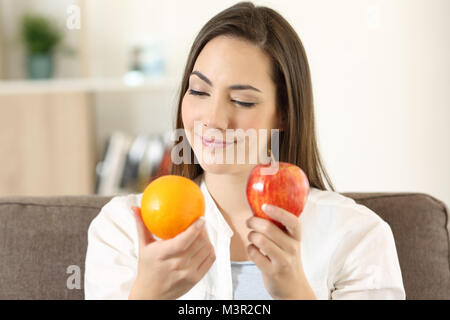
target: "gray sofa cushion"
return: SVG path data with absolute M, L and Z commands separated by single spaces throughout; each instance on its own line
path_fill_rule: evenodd
M 406 298 L 411 300 L 418 299 L 450 299 L 450 226 L 448 209 L 443 202 L 431 196 L 424 194 L 398 193 L 391 194 L 381 193 L 366 193 L 360 194 L 350 193 L 345 195 L 366 206 L 371 209 L 384 219 L 390 226 L 393 232 L 395 240 L 406 293 Z
M 407 299 L 450 299 L 450 247 L 449 242 L 450 226 L 448 209 L 443 202 L 431 196 L 424 194 L 398 193 L 392 194 L 372 193 L 364 194 L 346 194 L 358 202 L 368 207 L 381 216 L 390 226 L 394 235 L 402 273 Z
M 1 285 L 0 294 L 0 299 L 84 299 L 83 287 L 84 261 L 87 245 L 87 232 L 90 222 L 111 197 L 87 196 L 59 196 L 55 197 L 10 197 L 0 198 L 0 281 Z M 70 273 L 66 273 L 70 265 L 79 266 L 81 274 L 81 289 L 67 289 L 67 280 L 71 275 L 75 275 L 76 271 L 69 269 Z
M 83 286 L 84 262 L 87 244 L 87 231 L 91 221 L 111 198 L 103 196 L 57 196 L 53 197 L 8 197 L 0 198 L 0 281 L 2 285 L 0 291 L 0 299 L 84 299 Z M 449 227 L 448 210 L 442 202 L 426 194 L 398 193 L 344 193 L 344 195 L 353 198 L 359 203 L 367 206 L 383 218 L 392 228 L 399 256 L 407 299 L 450 299 L 450 268 Z M 68 289 L 67 283 L 76 275 L 76 269 L 69 269 L 71 273 L 67 273 L 70 266 L 78 266 L 81 274 L 81 288 Z

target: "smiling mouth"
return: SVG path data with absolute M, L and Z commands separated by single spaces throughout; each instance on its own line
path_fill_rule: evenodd
M 201 136 L 197 136 L 202 139 L 202 143 L 204 146 L 213 147 L 224 147 L 235 143 L 235 141 L 224 141 L 218 140 L 213 137 L 209 138 Z

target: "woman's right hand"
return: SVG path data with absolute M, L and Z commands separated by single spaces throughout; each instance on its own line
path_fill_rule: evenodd
M 175 299 L 183 295 L 191 289 L 206 273 L 212 265 L 215 260 L 214 248 L 210 242 L 205 228 L 203 219 L 199 219 L 193 223 L 184 231 L 173 238 L 161 241 L 157 241 L 146 227 L 142 221 L 140 208 L 136 207 L 132 207 L 136 220 L 139 242 L 139 246 L 138 269 L 137 276 L 129 295 L 129 299 Z

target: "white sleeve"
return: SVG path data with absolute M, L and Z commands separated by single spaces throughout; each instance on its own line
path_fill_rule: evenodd
M 98 215 L 91 223 L 88 230 L 88 244 L 85 265 L 84 285 L 85 299 L 127 299 L 133 283 L 136 277 L 138 257 L 137 256 L 137 236 L 136 223 L 130 206 L 138 204 L 134 195 L 124 196 L 114 197 L 103 207 Z
M 405 293 L 394 238 L 390 227 L 387 223 L 380 219 L 375 225 L 372 224 L 367 228 L 356 227 L 357 231 L 351 232 L 344 238 L 339 246 L 340 257 L 335 261 L 337 269 L 333 281 L 334 288 L 331 293 L 331 299 L 348 299 L 359 300 L 372 299 L 379 300 L 390 299 L 401 300 L 405 299 Z

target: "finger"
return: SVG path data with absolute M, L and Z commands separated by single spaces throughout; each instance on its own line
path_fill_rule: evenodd
M 164 241 L 164 245 L 166 248 L 165 253 L 163 258 L 167 258 L 182 254 L 189 247 L 204 228 L 205 220 L 200 218 L 193 223 L 185 230 L 173 238 Z
M 192 258 L 198 251 L 209 243 L 208 238 L 206 231 L 207 230 L 203 228 L 199 234 L 193 242 L 190 247 L 186 249 L 186 257 L 185 255 L 186 260 L 188 260 Z
M 155 241 L 156 241 L 152 234 L 147 228 L 144 223 L 142 219 L 141 213 L 141 209 L 139 207 L 133 206 L 131 208 L 133 212 L 134 218 L 135 216 L 137 230 L 140 249 L 151 243 Z
M 192 267 L 196 270 L 198 270 L 204 261 L 211 255 L 215 255 L 214 250 L 214 249 L 211 244 L 207 244 L 201 248 L 191 259 L 190 263 Z
M 273 241 L 268 238 L 263 234 L 255 231 L 251 231 L 248 235 L 248 239 L 262 254 L 267 256 L 271 262 L 281 262 L 284 258 L 285 253 L 281 248 L 276 245 Z
M 267 204 L 263 204 L 262 209 L 269 217 L 279 222 L 286 227 L 289 234 L 295 239 L 299 241 L 301 240 L 300 225 L 298 217 L 291 213 L 281 208 L 271 205 Z
M 216 258 L 214 251 L 213 251 L 209 253 L 209 254 L 201 263 L 198 267 L 197 269 L 199 273 L 199 274 L 203 276 L 209 270 L 213 264 L 215 262 Z
M 271 262 L 269 258 L 260 252 L 260 251 L 254 244 L 250 244 L 247 248 L 247 252 L 248 256 L 262 272 L 267 273 L 269 273 L 271 269 Z
M 292 249 L 293 249 L 293 239 L 290 235 L 283 231 L 276 225 L 269 220 L 257 217 L 251 217 L 246 221 L 247 227 L 253 230 L 261 233 L 271 240 L 282 250 L 290 253 L 294 253 Z

